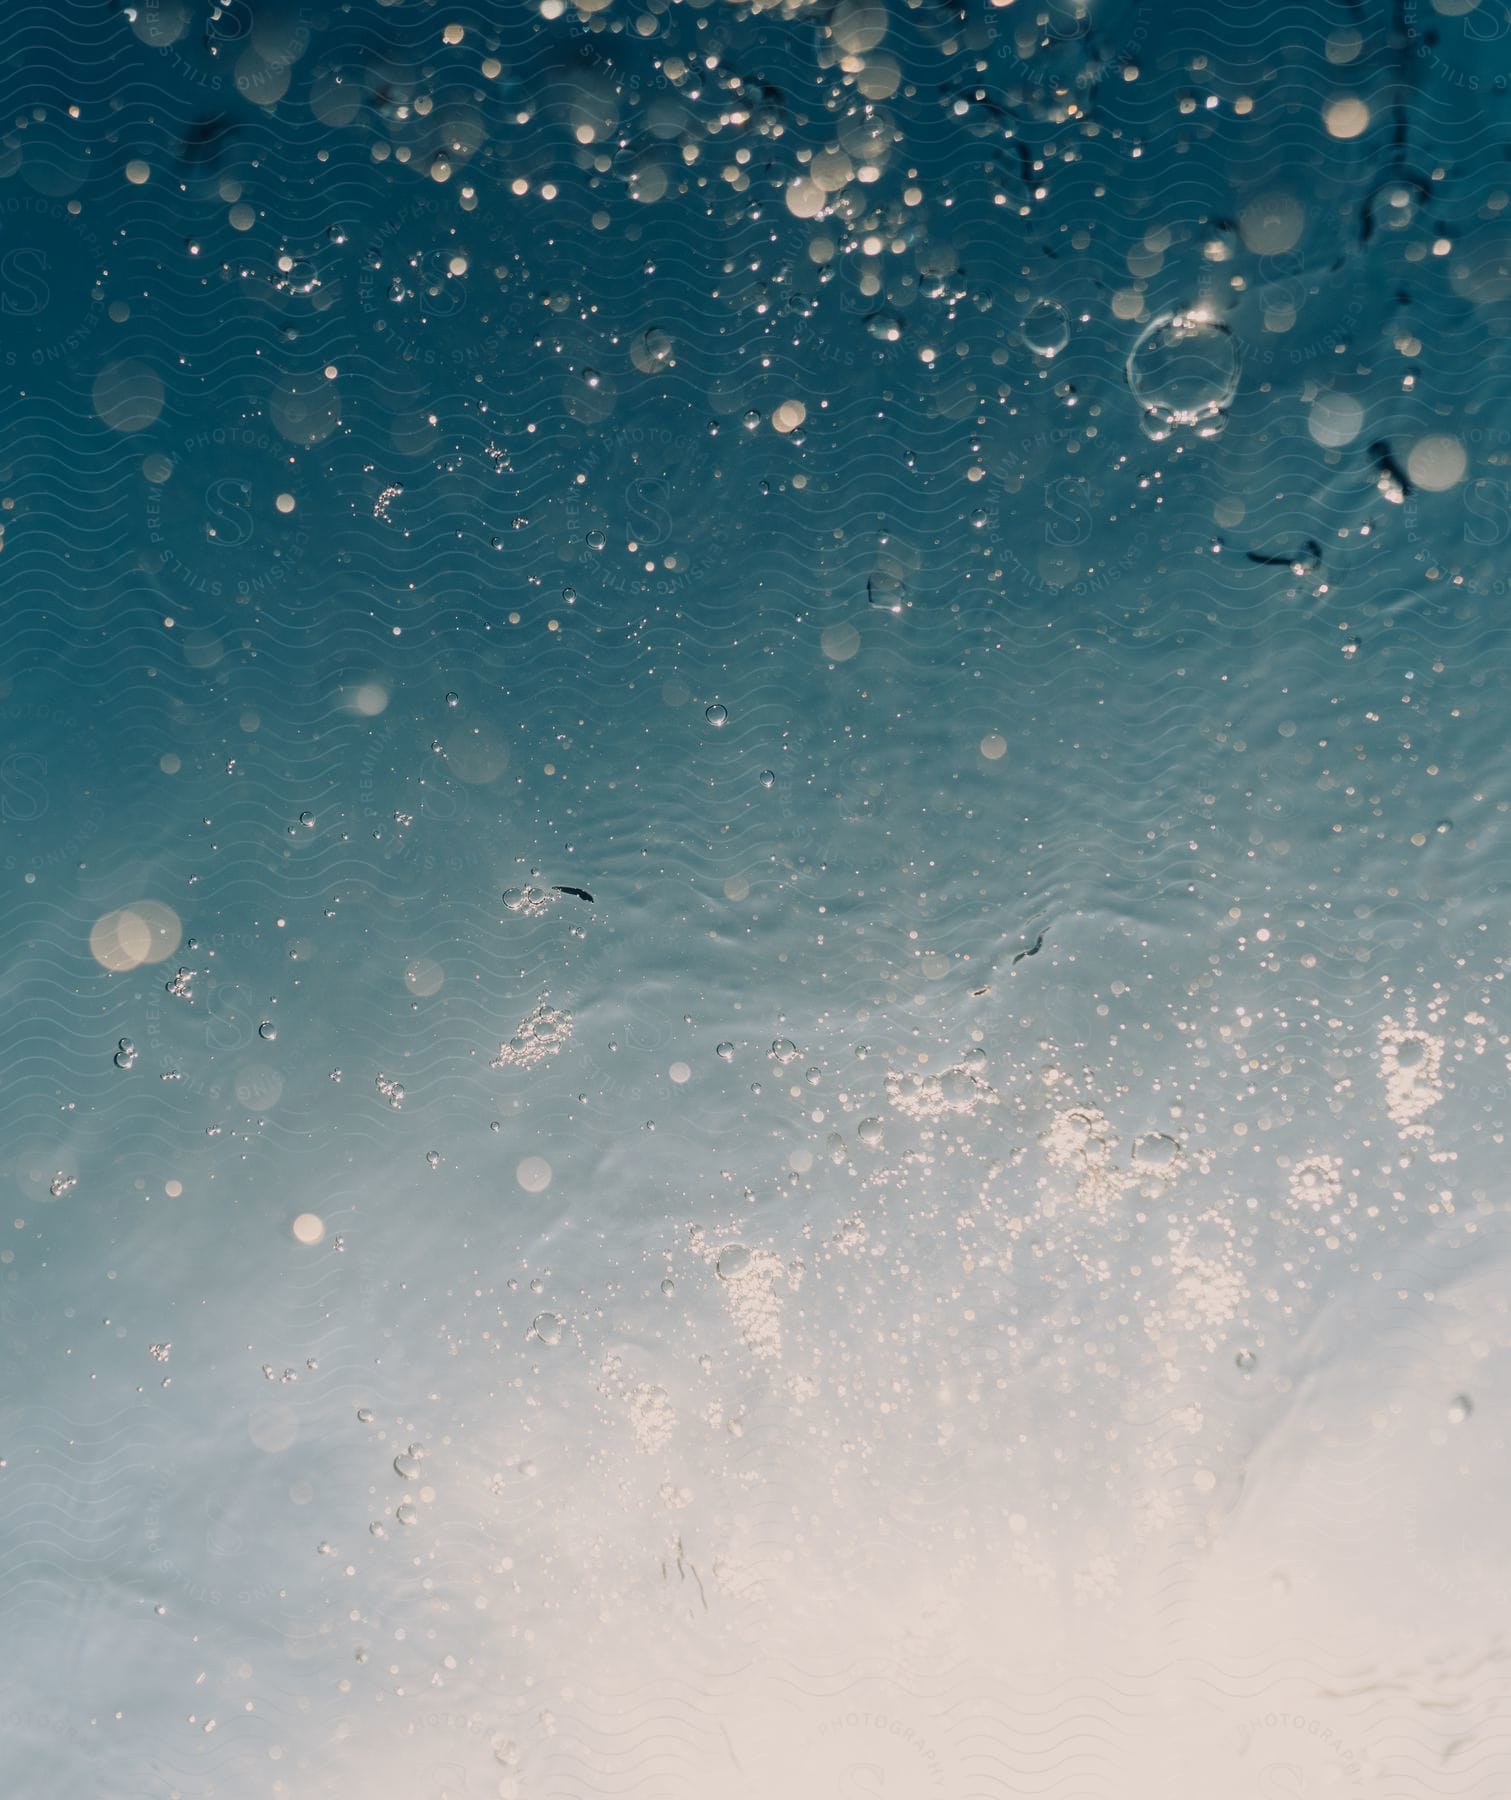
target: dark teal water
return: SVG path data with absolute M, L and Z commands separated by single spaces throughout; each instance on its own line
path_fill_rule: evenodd
M 1511 517 L 1511 16 L 1500 0 L 947 4 L 267 5 L 67 0 L 6 15 L 0 153 L 0 869 L 5 885 L 0 1248 L 0 1758 L 7 1797 L 745 1800 L 1502 1795 L 1507 1777 L 1506 1306 L 1507 554 Z

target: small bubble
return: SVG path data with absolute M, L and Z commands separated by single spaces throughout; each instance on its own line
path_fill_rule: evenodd
M 276 1040 L 278 1034 L 276 1024 L 270 1021 L 263 1021 L 258 1028 L 259 1036 L 266 1041 L 272 1042 Z
M 454 692 L 448 692 L 445 696 L 445 703 L 448 708 L 454 709 L 459 707 L 461 703 L 459 695 Z
M 404 1526 L 411 1526 L 418 1521 L 419 1514 L 417 1506 L 413 1503 L 407 1501 L 400 1504 L 395 1510 L 395 1519 Z
M 720 704 L 712 703 L 705 710 L 705 717 L 708 723 L 716 729 L 724 727 L 727 723 L 729 716 L 727 708 Z
M 1257 1356 L 1250 1350 L 1244 1349 L 1237 1352 L 1235 1356 L 1235 1365 L 1241 1373 L 1246 1375 L 1252 1372 L 1257 1365 Z
M 879 1148 L 883 1140 L 883 1126 L 881 1121 L 873 1117 L 862 1120 L 857 1127 L 856 1135 L 859 1142 L 869 1148 Z
M 607 535 L 601 528 L 592 528 L 586 535 L 585 540 L 589 548 L 595 551 L 601 551 L 606 547 Z
M 531 1335 L 548 1346 L 554 1346 L 560 1343 L 563 1334 L 565 1321 L 555 1312 L 543 1312 L 534 1318 L 531 1328 Z
M 1070 322 L 1065 309 L 1056 301 L 1045 299 L 1036 303 L 1023 320 L 1020 329 L 1023 342 L 1034 354 L 1049 361 L 1066 348 L 1070 335 Z
M 775 773 L 770 770 L 763 770 L 759 776 L 760 785 L 768 790 L 774 787 L 776 778 Z
M 675 1293 L 675 1283 L 672 1277 L 665 1277 L 660 1284 L 660 1290 L 663 1295 L 669 1297 Z
M 736 1244 L 726 1246 L 720 1251 L 716 1264 L 716 1271 L 720 1278 L 726 1280 L 736 1279 L 747 1271 L 751 1262 L 751 1253 L 746 1247 Z
M 316 816 L 313 812 L 305 811 L 300 813 L 299 818 L 299 823 L 307 829 L 313 829 L 316 824 Z
M 428 1166 L 432 1171 L 436 1170 L 440 1166 L 442 1159 L 441 1154 L 437 1151 L 433 1149 L 426 1153 L 425 1159 Z
M 394 1458 L 393 1465 L 395 1471 L 403 1480 L 414 1480 L 418 1478 L 424 1451 L 420 1445 L 411 1444 L 406 1450 L 400 1453 Z
M 1467 1395 L 1461 1394 L 1453 1399 L 1448 1408 L 1448 1417 L 1450 1422 L 1456 1425 L 1464 1423 L 1472 1413 L 1473 1408 L 1471 1399 Z
M 772 1041 L 769 1053 L 773 1060 L 785 1065 L 796 1059 L 799 1053 L 795 1044 L 790 1040 L 782 1038 Z
M 716 1049 L 716 1054 L 719 1058 L 727 1063 L 733 1061 L 735 1050 L 732 1043 L 727 1041 L 719 1043 Z
M 1180 1147 L 1176 1140 L 1164 1133 L 1150 1132 L 1139 1138 L 1134 1145 L 1133 1156 L 1136 1163 L 1146 1167 L 1167 1169 L 1179 1159 Z

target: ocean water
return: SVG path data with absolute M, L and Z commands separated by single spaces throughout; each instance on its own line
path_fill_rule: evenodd
M 1511 1776 L 1506 1136 L 1511 518 L 1511 15 L 1501 0 L 1117 0 L 492 3 L 18 0 L 4 18 L 0 209 L 0 874 L 5 884 L 0 1112 L 0 1792 L 9 1800 L 925 1800 L 1500 1799 Z

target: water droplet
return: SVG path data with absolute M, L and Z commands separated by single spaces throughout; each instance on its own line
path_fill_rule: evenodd
M 1128 354 L 1125 371 L 1128 386 L 1143 409 L 1146 435 L 1167 434 L 1173 426 L 1211 426 L 1231 401 L 1238 385 L 1239 359 L 1237 344 L 1226 326 L 1198 311 L 1162 315 L 1144 329 Z
M 722 728 L 727 724 L 729 716 L 727 709 L 722 704 L 712 703 L 705 710 L 705 717 L 708 723 L 716 729 Z
M 721 1279 L 729 1280 L 736 1279 L 747 1271 L 751 1262 L 751 1253 L 746 1247 L 736 1244 L 726 1246 L 720 1251 L 716 1264 L 716 1271 Z
M 773 1041 L 771 1045 L 769 1054 L 773 1060 L 785 1065 L 796 1059 L 799 1054 L 796 1045 L 790 1040 L 781 1038 Z
M 358 1409 L 356 1415 L 359 1422 L 366 1424 L 372 1423 L 375 1415 L 372 1408 L 363 1407 Z
M 1067 346 L 1070 335 L 1070 322 L 1065 309 L 1056 301 L 1045 299 L 1036 303 L 1022 321 L 1020 331 L 1023 342 L 1034 354 L 1047 360 L 1051 359 Z
M 660 1284 L 660 1290 L 663 1295 L 669 1297 L 675 1293 L 675 1281 L 670 1277 L 665 1277 Z
M 395 1509 L 395 1518 L 401 1525 L 411 1526 L 417 1522 L 419 1515 L 418 1508 L 414 1503 L 405 1501 Z
M 564 1329 L 564 1320 L 557 1313 L 545 1312 L 536 1316 L 531 1325 L 531 1335 L 549 1347 L 560 1343 Z
M 675 342 L 664 329 L 652 327 L 642 332 L 632 343 L 630 353 L 632 363 L 643 374 L 657 373 L 673 365 L 675 359 Z
M 898 577 L 880 572 L 871 574 L 867 582 L 867 593 L 869 604 L 879 609 L 899 616 L 910 603 L 908 590 L 904 582 Z
M 770 770 L 762 770 L 759 776 L 760 785 L 768 790 L 774 787 L 776 777 L 774 772 Z
M 735 1051 L 733 1044 L 726 1041 L 719 1044 L 716 1048 L 716 1055 L 725 1062 L 733 1062 Z
M 862 1120 L 857 1127 L 856 1135 L 859 1142 L 869 1148 L 879 1148 L 883 1142 L 884 1129 L 881 1121 L 875 1117 Z
M 448 692 L 445 696 L 445 703 L 448 708 L 457 708 L 461 705 L 460 697 L 456 692 Z
M 600 528 L 593 528 L 587 532 L 585 540 L 589 548 L 595 551 L 602 551 L 605 547 L 607 539 L 606 533 Z
M 299 819 L 299 823 L 307 829 L 313 829 L 316 824 L 316 817 L 314 813 L 308 811 L 300 812 Z
M 431 1170 L 435 1170 L 440 1166 L 442 1159 L 441 1154 L 437 1151 L 432 1149 L 426 1153 L 425 1161 Z
M 412 1443 L 406 1450 L 398 1454 L 394 1459 L 393 1466 L 397 1474 L 404 1480 L 413 1480 L 418 1478 L 424 1453 L 422 1447 Z
M 263 1021 L 258 1028 L 259 1036 L 266 1041 L 272 1042 L 276 1040 L 278 1034 L 276 1025 L 270 1021 Z

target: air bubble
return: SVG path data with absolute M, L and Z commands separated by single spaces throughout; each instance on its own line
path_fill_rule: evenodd
M 1020 334 L 1025 345 L 1037 356 L 1049 361 L 1066 348 L 1070 335 L 1070 322 L 1065 309 L 1056 301 L 1044 299 L 1034 305 L 1021 323 Z
M 1175 426 L 1196 427 L 1213 423 L 1231 401 L 1238 385 L 1239 358 L 1237 345 L 1229 328 L 1204 313 L 1193 311 L 1163 315 L 1144 329 L 1128 354 L 1125 371 L 1128 387 L 1145 411 L 1144 430 L 1152 437 Z

